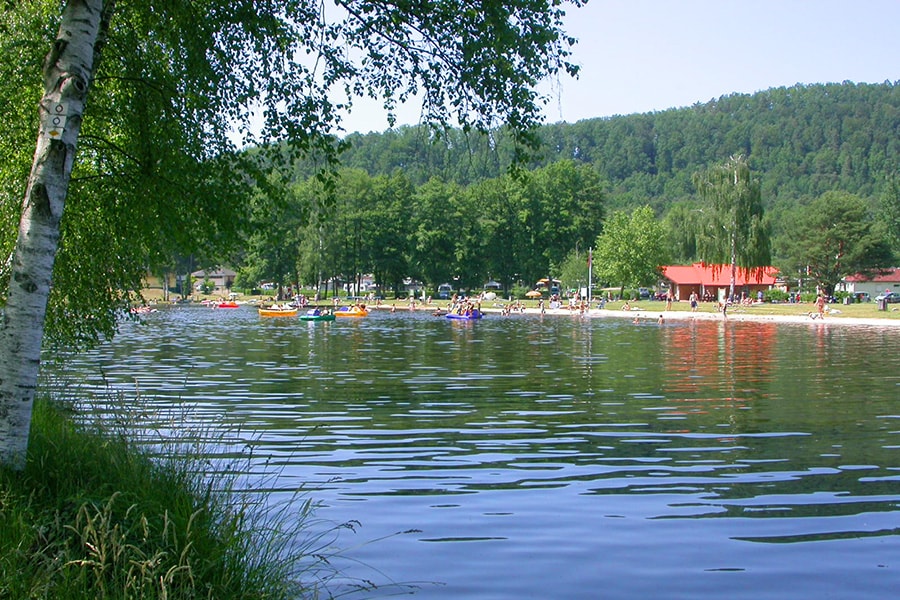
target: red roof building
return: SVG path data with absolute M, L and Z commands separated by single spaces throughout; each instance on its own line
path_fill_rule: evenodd
M 710 265 L 702 262 L 684 266 L 661 266 L 662 275 L 670 284 L 677 300 L 687 300 L 692 292 L 696 292 L 701 300 L 722 300 L 727 296 L 731 283 L 731 266 L 723 264 Z M 775 286 L 777 270 L 773 267 L 743 268 L 738 267 L 735 276 L 735 295 L 753 298 L 757 292 L 767 290 Z
M 852 293 L 868 293 L 874 297 L 886 291 L 900 292 L 900 268 L 892 268 L 884 271 L 877 275 L 873 276 L 854 275 L 846 278 L 835 288 L 840 291 L 846 291 Z

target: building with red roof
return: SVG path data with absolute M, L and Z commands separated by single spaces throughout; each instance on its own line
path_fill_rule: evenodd
M 701 262 L 690 265 L 661 267 L 662 276 L 669 284 L 676 298 L 680 300 L 687 300 L 692 293 L 697 293 L 702 300 L 722 300 L 727 296 L 731 283 L 731 266 L 724 264 L 708 264 Z M 737 268 L 735 276 L 735 297 L 745 296 L 752 298 L 760 291 L 768 290 L 775 286 L 777 270 L 773 267 Z
M 844 291 L 854 294 L 862 294 L 867 293 L 873 298 L 887 291 L 891 291 L 896 293 L 900 292 L 900 268 L 887 269 L 876 275 L 872 276 L 867 276 L 859 274 L 844 278 L 836 287 L 836 291 Z

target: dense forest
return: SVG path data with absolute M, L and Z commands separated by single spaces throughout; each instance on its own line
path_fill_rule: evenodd
M 566 158 L 591 165 L 609 184 L 609 208 L 632 208 L 648 203 L 662 213 L 668 203 L 693 195 L 692 174 L 732 155 L 744 155 L 761 179 L 762 197 L 768 208 L 837 189 L 862 196 L 878 196 L 888 174 L 896 172 L 900 163 L 900 83 L 862 84 L 848 83 L 801 85 L 749 94 L 732 94 L 695 106 L 651 113 L 584 120 L 573 124 L 563 123 L 542 126 L 539 133 L 542 144 L 529 167 L 536 168 Z M 382 133 L 352 134 L 346 138 L 349 148 L 342 157 L 343 165 L 377 175 L 403 171 L 415 186 L 435 176 L 462 185 L 501 176 L 511 162 L 512 150 L 499 132 L 494 138 L 452 130 L 442 137 L 422 127 L 403 127 Z M 297 163 L 295 176 L 302 179 L 313 173 L 310 164 Z
M 537 133 L 541 142 L 517 174 L 509 172 L 515 150 L 501 129 L 485 135 L 455 130 L 437 132 L 424 127 L 402 127 L 381 133 L 349 135 L 331 200 L 315 175 L 319 165 L 312 161 L 293 162 L 272 169 L 290 182 L 287 206 L 294 217 L 273 225 L 273 212 L 260 200 L 259 232 L 248 241 L 249 252 L 240 259 L 245 282 L 265 278 L 286 282 L 351 281 L 371 272 L 383 287 L 398 289 L 404 277 L 420 278 L 432 288 L 451 278 L 472 288 L 489 278 L 501 281 L 505 288 L 549 275 L 563 275 L 568 265 L 583 265 L 585 249 L 598 241 L 610 216 L 649 208 L 664 226 L 652 254 L 672 263 L 714 259 L 700 252 L 702 204 L 696 189 L 698 175 L 737 156 L 748 166 L 765 215 L 757 230 L 765 238 L 757 256 L 791 274 L 820 263 L 822 275 L 808 278 L 819 288 L 831 289 L 846 274 L 880 268 L 900 259 L 897 250 L 900 225 L 900 91 L 896 83 L 876 84 L 821 84 L 772 89 L 754 94 L 733 94 L 687 108 L 542 126 Z M 644 230 L 611 232 L 628 239 L 648 238 Z M 654 284 L 641 276 L 642 281 L 605 281 L 615 285 Z M 836 214 L 840 221 L 818 222 L 821 214 Z M 646 223 L 647 214 L 633 221 Z M 279 247 L 277 260 L 270 248 Z

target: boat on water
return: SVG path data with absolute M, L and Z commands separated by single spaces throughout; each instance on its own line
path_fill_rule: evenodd
M 299 319 L 305 321 L 335 321 L 335 315 L 330 313 L 320 311 L 319 309 L 313 309 L 308 311 L 304 314 L 300 315 Z
M 444 316 L 448 319 L 455 320 L 475 320 L 480 319 L 484 316 L 480 310 L 476 309 L 462 313 L 449 312 Z
M 217 308 L 238 308 L 241 306 L 237 302 L 231 301 L 223 301 L 215 304 L 214 306 Z
M 277 316 L 290 317 L 297 316 L 298 312 L 298 308 L 287 306 L 272 306 L 268 307 L 259 307 L 258 310 L 260 316 L 265 317 L 279 317 Z
M 153 313 L 157 312 L 157 309 L 149 306 L 138 306 L 136 307 L 132 307 L 129 311 L 133 314 L 146 314 Z
M 368 310 L 362 306 L 348 306 L 346 307 L 341 307 L 334 310 L 334 316 L 339 317 L 364 317 L 369 314 Z

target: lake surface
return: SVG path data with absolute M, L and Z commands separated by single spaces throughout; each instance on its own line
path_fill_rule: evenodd
M 361 578 L 386 586 L 368 597 L 407 590 L 390 583 L 415 585 L 418 599 L 728 598 L 894 598 L 900 589 L 900 331 L 890 328 L 703 321 L 632 324 L 629 320 L 556 316 L 489 316 L 480 322 L 455 322 L 423 314 L 377 312 L 366 318 L 309 324 L 293 319 L 260 319 L 253 309 L 214 310 L 192 307 L 165 309 L 145 317 L 143 324 L 126 323 L 116 340 L 61 367 L 47 366 L 47 381 L 83 393 L 94 390 L 141 397 L 148 430 L 204 424 L 212 429 L 225 428 L 253 450 L 245 484 L 270 487 L 274 497 L 288 497 L 294 489 L 323 504 L 315 514 L 328 522 L 359 521 L 358 531 L 340 534 L 346 560 L 336 561 L 350 579 Z M 162 416 L 185 404 L 192 407 L 183 424 L 166 422 Z

